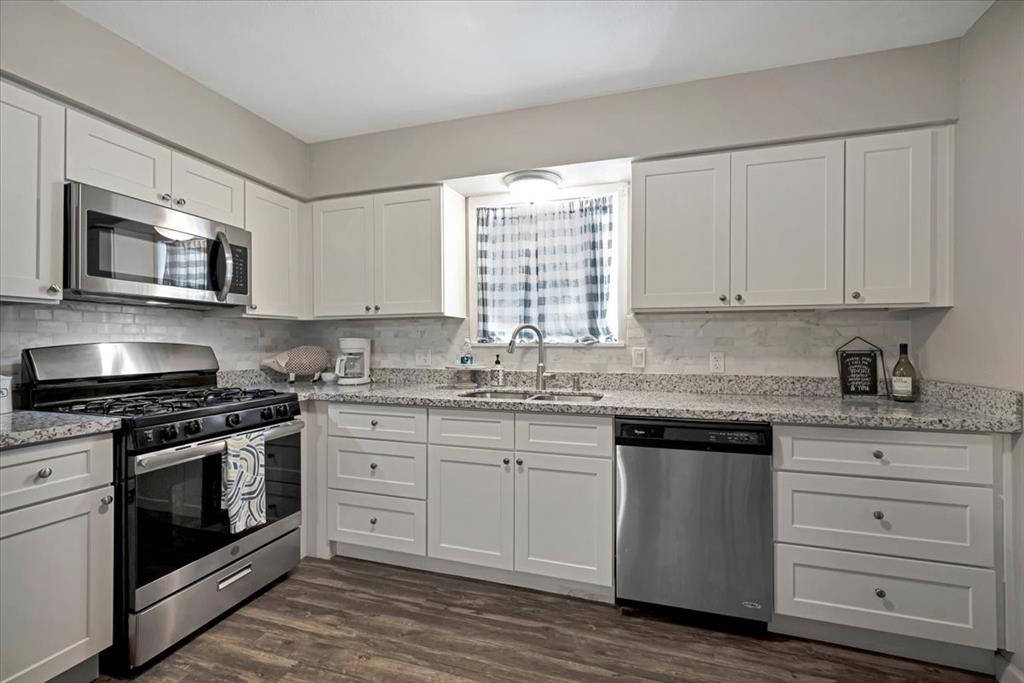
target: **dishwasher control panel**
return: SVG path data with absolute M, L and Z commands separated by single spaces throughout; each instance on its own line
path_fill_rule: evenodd
M 771 426 L 764 423 L 715 423 L 680 420 L 654 420 L 619 418 L 616 422 L 616 440 L 618 444 L 639 445 L 655 448 L 667 448 L 721 451 L 732 451 L 770 454 L 772 446 Z

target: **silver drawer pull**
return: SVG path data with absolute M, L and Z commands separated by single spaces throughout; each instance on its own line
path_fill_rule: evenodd
M 883 512 L 879 510 L 875 511 L 874 510 L 872 514 L 875 520 L 882 520 L 885 516 Z
M 874 592 L 877 597 L 880 598 L 884 599 L 887 595 L 886 591 L 880 588 L 876 588 Z
M 372 419 L 370 423 L 372 427 L 375 427 L 379 424 L 377 419 Z
M 222 590 L 252 573 L 252 565 L 250 564 L 218 582 L 217 587 L 218 591 Z
M 104 495 L 100 500 L 101 504 L 105 506 L 110 505 L 114 501 L 114 497 L 111 495 Z
M 880 450 L 874 450 L 872 454 L 874 458 L 879 459 L 879 460 L 884 458 L 884 452 Z
M 37 474 L 38 478 L 42 479 L 46 479 L 50 477 L 53 473 L 52 468 L 47 466 L 39 470 Z
M 376 470 L 378 466 L 378 464 L 376 463 L 370 463 L 370 469 L 372 470 Z
M 376 525 L 378 520 L 377 519 L 376 517 L 371 517 L 370 520 L 370 524 L 372 525 Z

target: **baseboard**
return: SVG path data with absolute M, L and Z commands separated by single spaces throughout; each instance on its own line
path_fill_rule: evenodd
M 887 633 L 775 614 L 767 629 L 776 633 L 825 642 L 963 669 L 990 675 L 995 675 L 997 657 L 994 651 L 960 645 L 939 642 L 892 633 Z
M 420 570 L 452 575 L 570 596 L 605 603 L 615 603 L 614 587 L 601 586 L 507 570 L 476 566 L 463 563 L 344 543 L 330 543 L 332 554 Z
M 996 676 L 999 683 L 1024 683 L 1024 670 L 1015 664 L 1006 659 L 1004 655 L 997 657 L 996 672 Z

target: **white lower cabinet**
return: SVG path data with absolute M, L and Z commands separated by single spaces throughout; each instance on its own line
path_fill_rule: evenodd
M 993 570 L 781 544 L 776 544 L 776 611 L 780 614 L 994 650 L 997 642 L 996 578 Z
M 594 584 L 611 585 L 613 569 L 613 491 L 612 461 L 608 459 L 518 452 L 516 456 L 515 507 L 515 570 Z
M 327 528 L 328 540 L 420 555 L 425 555 L 426 540 L 425 505 L 423 501 L 329 489 L 327 496 L 328 517 Z
M 429 445 L 428 457 L 428 556 L 507 570 L 513 569 L 514 536 L 512 452 L 487 449 Z
M 48 680 L 79 664 L 109 646 L 112 641 L 113 573 L 114 528 L 113 487 L 107 486 L 1 513 L 0 519 L 0 682 L 9 683 Z

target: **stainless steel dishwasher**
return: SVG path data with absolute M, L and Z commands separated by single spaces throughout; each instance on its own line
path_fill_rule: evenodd
M 772 435 L 770 425 L 759 423 L 728 423 L 622 418 L 616 419 L 617 478 L 616 523 L 616 599 L 675 607 L 766 622 L 772 614 L 773 601 L 771 476 Z

